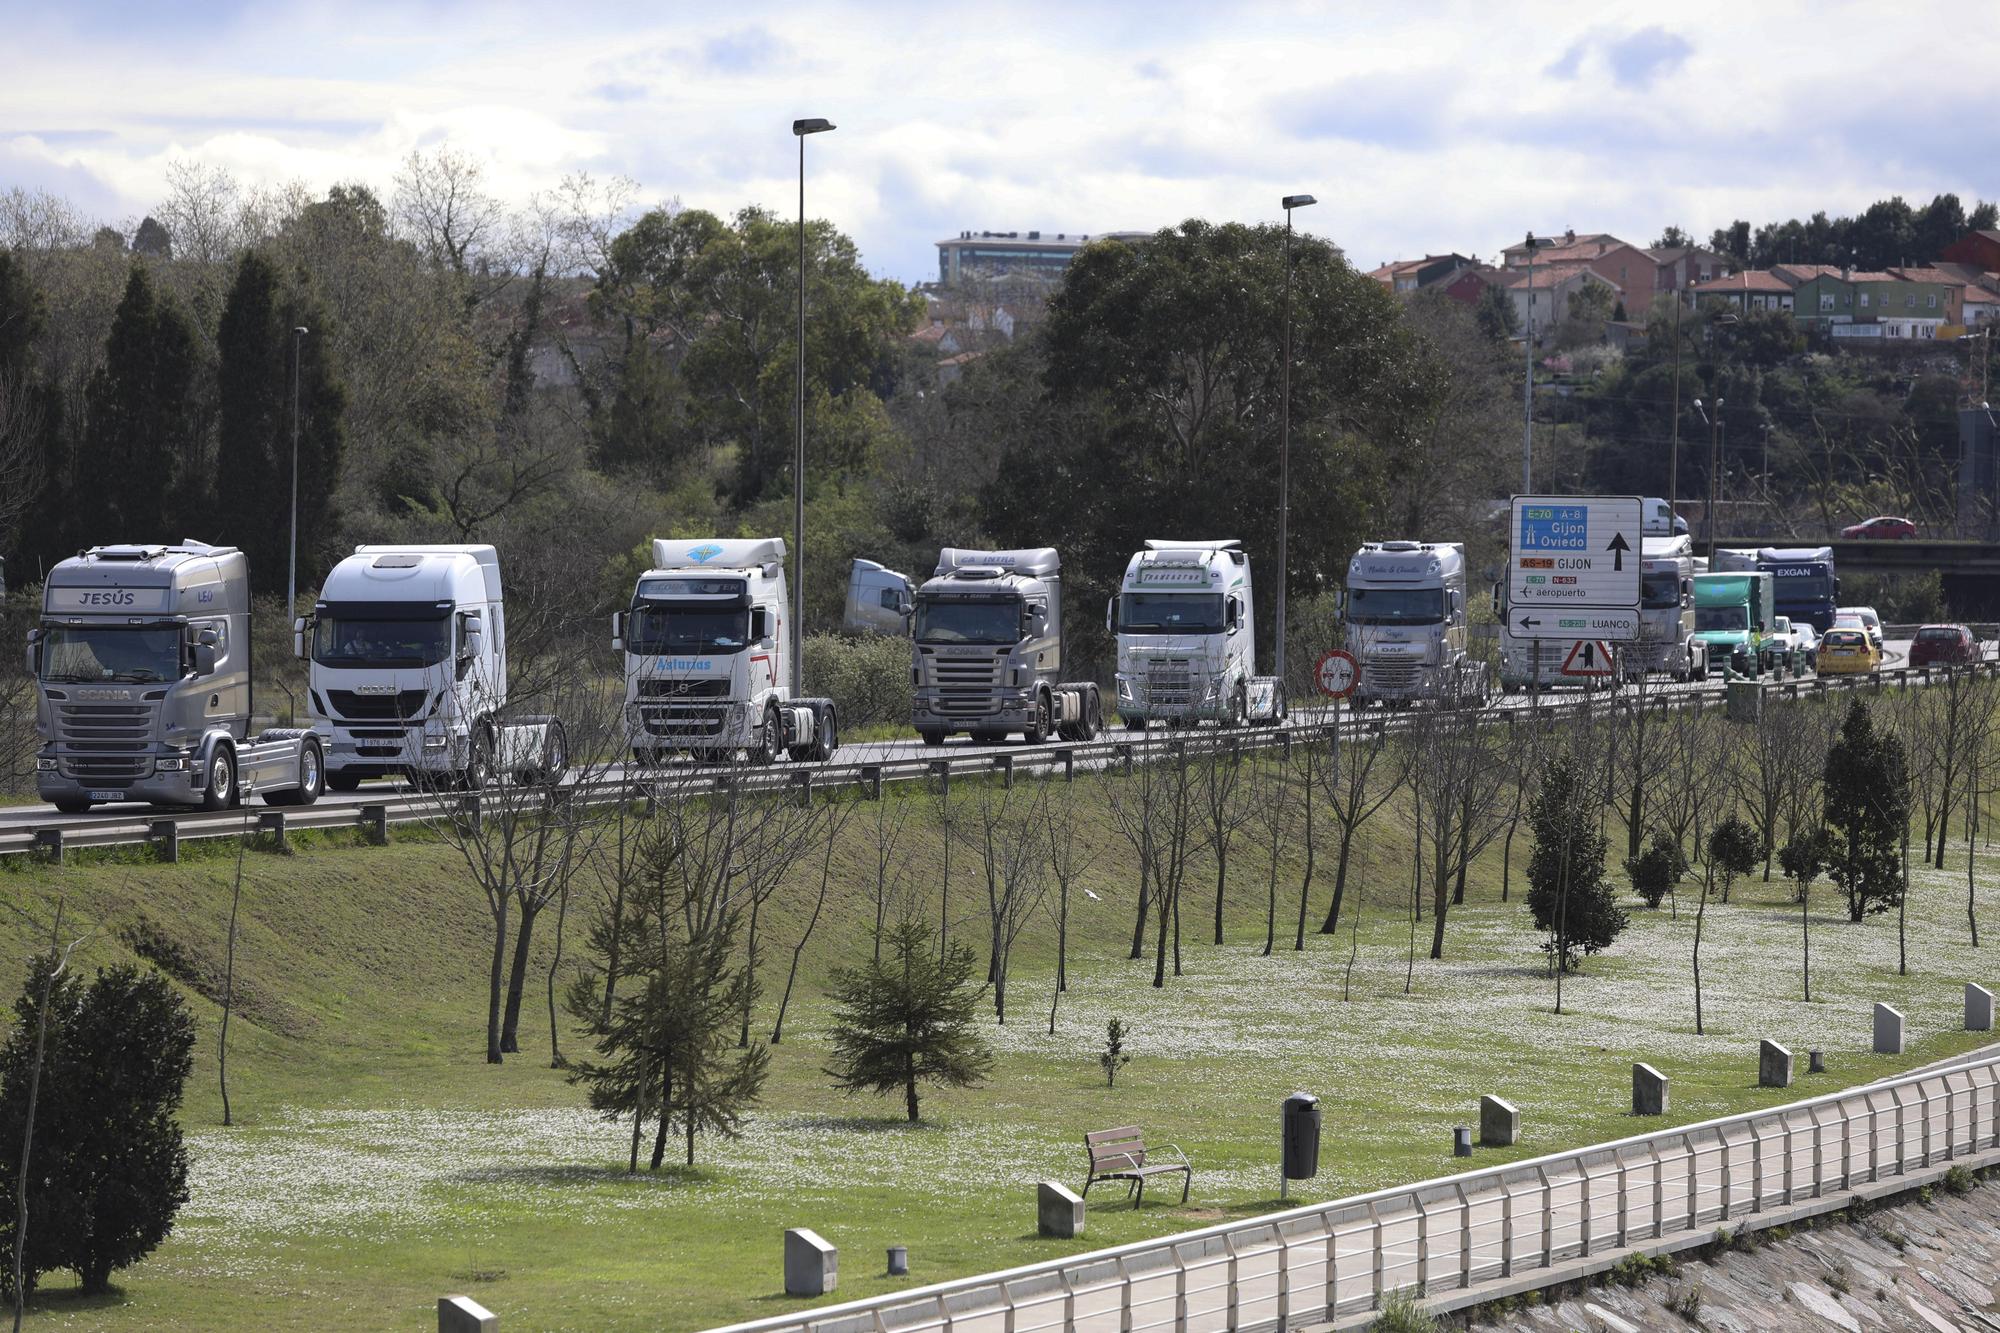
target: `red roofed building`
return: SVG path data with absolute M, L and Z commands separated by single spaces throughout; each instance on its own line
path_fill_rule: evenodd
M 1764 310 L 1792 311 L 1794 284 L 1771 270 L 1749 270 L 1699 283 L 1690 289 L 1696 302 L 1720 301 L 1739 311 Z
M 1571 299 L 1588 284 L 1598 284 L 1610 289 L 1615 302 L 1623 299 L 1623 290 L 1616 284 L 1605 279 L 1585 263 L 1545 265 L 1538 264 L 1532 268 L 1508 269 L 1491 276 L 1494 284 L 1507 291 L 1514 304 L 1517 328 L 1534 330 L 1536 342 L 1541 343 L 1550 331 L 1567 317 Z
M 1390 261 L 1367 275 L 1399 294 L 1406 294 L 1425 289 L 1439 282 L 1447 281 L 1465 269 L 1475 267 L 1475 261 L 1465 256 L 1452 253 L 1411 260 Z
M 2000 230 L 1980 230 L 1967 233 L 1945 249 L 1938 258 L 1956 263 L 1971 265 L 1986 273 L 2000 272 Z

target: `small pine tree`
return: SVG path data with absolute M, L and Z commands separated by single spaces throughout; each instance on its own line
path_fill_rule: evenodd
M 1625 867 L 1633 887 L 1649 908 L 1656 909 L 1686 874 L 1687 860 L 1678 843 L 1665 830 L 1655 830 L 1647 848 L 1639 856 L 1627 859 Z
M 1712 828 L 1707 844 L 1707 867 L 1712 880 L 1719 878 L 1721 886 L 1721 901 L 1728 903 L 1735 878 L 1753 870 L 1761 854 L 1761 846 L 1756 831 L 1742 818 L 1733 815 Z
M 1113 1017 L 1107 1022 L 1105 1050 L 1097 1058 L 1107 1077 L 1107 1086 L 1115 1086 L 1115 1078 L 1119 1068 L 1131 1062 L 1132 1057 L 1122 1049 L 1126 1030 L 1120 1018 Z
M 1599 830 L 1598 805 L 1584 774 L 1572 760 L 1561 755 L 1549 762 L 1528 815 L 1536 843 L 1527 870 L 1530 887 L 1526 900 L 1535 926 L 1549 937 L 1543 946 L 1563 972 L 1575 971 L 1582 956 L 1608 948 L 1629 921 L 1603 874 L 1608 842 Z
M 0 1142 L 17 1154 L 23 1141 L 36 1034 L 47 988 L 48 1026 L 35 1118 L 22 1283 L 31 1293 L 42 1274 L 59 1269 L 75 1270 L 88 1294 L 107 1291 L 111 1273 L 141 1260 L 169 1234 L 178 1209 L 188 1201 L 188 1157 L 176 1116 L 192 1061 L 195 1029 L 183 1001 L 159 973 L 123 966 L 100 971 L 88 986 L 72 973 L 49 979 L 56 957 L 37 958 L 15 1007 L 18 1023 L 0 1054 Z M 12 1252 L 19 1207 L 17 1159 L 0 1175 L 0 1248 Z
M 1904 882 L 1900 847 L 1910 815 L 1910 793 L 1905 752 L 1898 737 L 1877 733 L 1866 702 L 1855 699 L 1837 740 L 1827 753 L 1824 782 L 1826 822 L 1839 836 L 1836 853 L 1827 867 L 1828 875 L 1846 894 L 1850 921 L 1858 923 L 1871 914 L 1883 912 L 1901 903 Z
M 835 1006 L 832 1061 L 826 1071 L 843 1091 L 903 1092 L 908 1121 L 919 1121 L 919 1083 L 966 1087 L 982 1082 L 993 1065 L 993 1054 L 974 1024 L 978 993 L 972 982 L 977 964 L 971 948 L 951 940 L 941 957 L 931 951 L 928 924 L 908 918 L 894 926 L 885 939 L 887 957 L 854 969 L 840 969 L 834 974 L 832 990 Z

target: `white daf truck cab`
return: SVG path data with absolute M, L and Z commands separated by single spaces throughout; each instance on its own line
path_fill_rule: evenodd
M 1365 543 L 1351 558 L 1342 603 L 1347 629 L 1347 647 L 1360 664 L 1359 680 L 1353 696 L 1358 706 L 1377 702 L 1394 707 L 1406 706 L 1413 700 L 1484 703 L 1489 691 L 1487 666 L 1467 654 L 1466 558 L 1462 543 L 1426 543 L 1400 540 Z
M 770 763 L 786 753 L 795 761 L 825 761 L 838 746 L 838 718 L 831 699 L 793 697 L 784 540 L 775 538 L 654 540 L 651 547 L 654 568 L 639 576 L 629 609 L 613 616 L 613 646 L 624 654 L 627 734 L 635 762 L 655 766 L 675 751 L 686 750 L 701 762 L 722 762 L 742 750 L 753 762 Z
M 249 578 L 246 558 L 240 550 L 187 540 L 177 544 L 96 546 L 57 564 L 46 579 L 42 620 L 28 635 L 27 666 L 38 686 L 36 775 L 39 794 L 63 813 L 81 813 L 97 803 L 136 801 L 218 810 L 238 805 L 245 794 L 259 793 L 269 805 L 309 805 L 319 798 L 326 778 L 321 741 L 306 729 L 271 729 L 249 736 L 253 716 Z
M 1255 672 L 1254 615 L 1250 561 L 1239 540 L 1154 540 L 1130 558 L 1120 590 L 1107 607 L 1106 624 L 1116 637 L 1116 709 L 1126 728 L 1141 729 L 1155 719 L 1174 725 L 1210 718 L 1232 727 L 1248 721 L 1282 722 L 1287 706 L 1282 684 L 1276 677 L 1258 677 Z
M 309 707 L 326 756 L 329 787 L 351 792 L 366 778 L 399 775 L 421 785 L 482 789 L 498 774 L 512 774 L 517 782 L 558 782 L 568 767 L 567 734 L 558 718 L 512 715 L 509 710 L 505 607 L 498 554 L 491 545 L 361 545 L 328 574 L 312 614 L 295 622 L 294 652 L 309 661 Z

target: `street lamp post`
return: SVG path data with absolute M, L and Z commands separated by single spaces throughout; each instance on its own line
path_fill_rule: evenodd
M 1524 343 L 1525 348 L 1524 387 L 1524 433 L 1522 467 L 1522 494 L 1532 494 L 1532 381 L 1534 354 L 1534 326 L 1535 290 L 1533 285 L 1536 239 L 1531 229 L 1526 236 L 1527 270 L 1527 316 Z
M 1961 335 L 1958 340 L 1964 342 L 1980 341 L 1984 344 L 1983 349 L 1980 400 L 1982 404 L 1990 401 L 1990 372 L 1992 355 L 1991 351 L 1993 335 L 1996 326 L 1989 323 L 1980 332 Z
M 798 312 L 795 400 L 797 424 L 793 475 L 794 491 L 793 609 L 790 643 L 791 659 L 790 688 L 794 698 L 802 696 L 803 610 L 803 554 L 804 490 L 806 478 L 805 443 L 805 141 L 807 135 L 834 130 L 836 126 L 822 118 L 803 118 L 794 120 L 792 129 L 799 146 L 797 314 Z
M 1679 289 L 1672 289 L 1674 358 L 1672 388 L 1673 400 L 1672 405 L 1668 494 L 1669 512 L 1669 534 L 1673 534 L 1678 514 L 1679 404 L 1682 345 L 1680 332 L 1682 303 Z
M 293 328 L 293 341 L 291 375 L 291 444 L 290 525 L 287 612 L 287 620 L 297 615 L 298 477 L 298 457 L 300 426 L 299 403 L 300 365 L 303 337 L 310 331 L 305 326 Z
M 1280 498 L 1275 643 L 1275 673 L 1282 683 L 1285 676 L 1286 618 L 1288 571 L 1289 459 L 1289 385 L 1292 351 L 1291 291 L 1292 287 L 1292 213 L 1294 209 L 1315 204 L 1316 198 L 1309 194 L 1283 196 L 1281 203 L 1286 215 L 1283 294 L 1283 360 L 1281 372 L 1281 401 Z
M 1708 473 L 1708 496 L 1705 508 L 1706 554 L 1713 561 L 1717 542 L 1718 475 L 1721 451 L 1721 437 L 1723 425 L 1722 410 L 1726 400 L 1718 395 L 1714 402 L 1714 412 L 1712 416 L 1705 410 L 1702 400 L 1696 398 L 1692 404 L 1710 430 L 1711 446 Z

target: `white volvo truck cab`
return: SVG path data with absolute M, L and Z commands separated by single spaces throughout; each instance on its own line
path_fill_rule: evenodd
M 636 763 L 658 765 L 671 751 L 686 750 L 701 762 L 720 762 L 743 750 L 753 762 L 769 763 L 786 753 L 795 761 L 825 761 L 838 746 L 838 717 L 831 699 L 793 697 L 784 540 L 775 538 L 656 540 L 651 544 L 654 567 L 638 579 L 629 609 L 613 616 L 613 644 L 624 656 L 627 737 Z
M 1407 706 L 1412 700 L 1483 703 L 1490 691 L 1486 665 L 1468 656 L 1465 553 L 1462 543 L 1367 542 L 1351 558 L 1342 604 L 1347 628 L 1347 647 L 1360 664 L 1360 677 L 1353 696 L 1358 706 L 1377 702 L 1394 707 Z
M 36 789 L 62 813 L 82 813 L 95 804 L 134 801 L 218 810 L 239 804 L 244 794 L 259 793 L 269 805 L 311 805 L 321 793 L 325 773 L 320 742 L 304 729 L 267 729 L 253 739 L 249 577 L 242 551 L 188 540 L 177 544 L 95 546 L 54 566 L 45 584 L 42 619 L 28 635 L 26 665 L 38 683 Z
M 558 781 L 568 768 L 567 738 L 560 720 L 545 716 L 512 716 L 509 712 L 505 608 L 498 557 L 492 545 L 362 546 L 330 571 L 311 615 L 296 622 L 294 651 L 309 662 L 309 701 L 315 729 L 325 748 L 329 786 L 351 792 L 366 778 L 400 774 L 421 785 L 451 785 L 478 791 L 497 775 L 511 773 L 518 782 Z
M 1209 718 L 1234 727 L 1248 721 L 1275 723 L 1286 717 L 1286 701 L 1280 680 L 1255 675 L 1254 614 L 1250 560 L 1238 540 L 1154 540 L 1130 558 L 1120 590 L 1107 607 L 1107 627 L 1116 635 L 1116 710 L 1127 728 L 1142 729 L 1153 719 L 1176 725 Z

